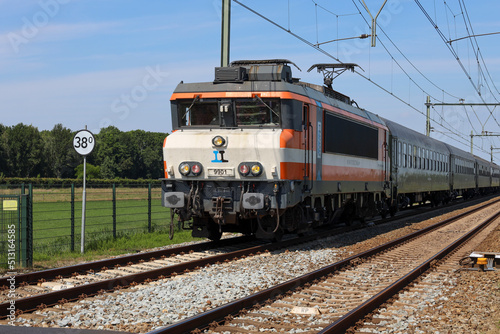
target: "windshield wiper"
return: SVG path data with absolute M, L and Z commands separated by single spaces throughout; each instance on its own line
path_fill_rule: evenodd
M 200 99 L 199 95 L 197 95 L 193 100 L 191 104 L 184 114 L 182 118 L 183 119 L 185 119 L 187 114 L 188 114 L 195 103 Z
M 278 121 L 280 117 L 278 113 L 271 108 L 270 106 L 265 103 L 259 95 L 255 95 L 254 98 L 254 100 L 257 99 L 271 111 L 273 112 L 273 113 L 278 119 Z

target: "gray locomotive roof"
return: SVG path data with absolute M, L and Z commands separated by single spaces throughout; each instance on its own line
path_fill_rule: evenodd
M 480 157 L 473 155 L 474 159 L 476 160 L 484 166 L 492 166 L 492 167 L 496 165 L 491 162 Z
M 448 148 L 450 151 L 452 155 L 459 156 L 461 157 L 472 161 L 476 159 L 475 158 L 474 155 L 469 152 L 467 152 L 455 147 L 448 144 L 445 144 Z
M 390 131 L 392 136 L 396 137 L 399 139 L 412 144 L 429 149 L 442 153 L 448 154 L 449 152 L 447 146 L 442 142 L 432 138 L 426 136 L 418 132 L 403 126 L 387 119 L 383 119 Z
M 302 83 L 291 83 L 284 81 L 246 81 L 239 83 L 215 83 L 211 82 L 191 83 L 185 83 L 181 82 L 176 88 L 174 93 L 219 92 L 223 91 L 228 92 L 243 92 L 266 91 L 277 91 L 275 92 L 287 91 L 309 97 L 323 104 L 327 104 L 354 114 L 380 124 L 385 125 L 384 121 L 377 115 L 366 110 L 357 108 L 344 102 L 327 96 L 321 92 Z

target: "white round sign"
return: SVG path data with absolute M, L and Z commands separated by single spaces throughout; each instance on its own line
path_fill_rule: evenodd
M 73 141 L 73 146 L 77 153 L 81 155 L 85 156 L 91 153 L 94 148 L 95 144 L 95 139 L 93 135 L 90 131 L 86 130 L 79 130 L 75 135 Z

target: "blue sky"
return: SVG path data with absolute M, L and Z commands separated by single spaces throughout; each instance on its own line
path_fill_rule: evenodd
M 170 1 L 166 0 L 0 0 L 0 123 L 11 126 L 18 123 L 31 124 L 44 131 L 59 123 L 75 131 L 86 126 L 97 133 L 101 127 L 113 125 L 124 131 L 137 129 L 171 132 L 169 99 L 178 82 L 213 81 L 214 66 L 220 66 L 220 40 L 221 0 Z M 481 52 L 481 77 L 474 53 L 477 47 L 467 39 L 452 43 L 470 79 L 414 1 L 404 0 L 389 0 L 378 18 L 377 47 L 370 47 L 368 39 L 349 40 L 321 45 L 322 49 L 344 62 L 353 62 L 360 65 L 365 78 L 355 73 L 345 73 L 335 80 L 334 88 L 354 99 L 361 107 L 421 132 L 425 132 L 425 96 L 430 93 L 434 101 L 457 102 L 459 98 L 469 102 L 482 102 L 473 85 L 479 88 L 484 102 L 500 101 L 500 34 L 476 38 Z M 365 21 L 369 16 L 359 0 L 273 0 L 240 0 L 246 5 L 312 43 L 371 33 Z M 231 60 L 244 59 L 286 58 L 296 63 L 303 71 L 293 70 L 296 78 L 319 84 L 323 81 L 318 72 L 306 72 L 311 64 L 337 62 L 234 2 L 232 2 Z M 478 1 L 464 0 L 420 0 L 423 6 L 448 40 L 468 36 L 464 21 L 470 22 L 475 35 L 500 31 L 500 2 L 493 0 Z M 478 134 L 482 130 L 499 133 L 500 107 L 436 107 L 432 111 L 434 132 L 432 136 L 468 151 L 471 130 Z M 500 140 L 495 137 L 474 137 L 474 153 L 488 159 L 491 146 L 500 147 Z M 376 13 L 383 1 L 365 0 L 372 14 Z M 450 133 L 462 133 L 462 139 Z M 500 150 L 496 154 L 496 161 L 500 159 Z M 389 94 L 373 83 L 383 87 Z

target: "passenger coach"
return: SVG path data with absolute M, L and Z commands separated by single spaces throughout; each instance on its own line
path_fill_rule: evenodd
M 347 96 L 332 90 L 332 75 L 354 68 L 355 64 L 319 64 L 312 66 L 325 74 L 325 86 L 306 83 L 293 78 L 289 60 L 235 61 L 229 67 L 216 68 L 214 82 L 179 83 L 171 98 L 173 133 L 165 139 L 163 151 L 165 176 L 162 180 L 162 202 L 188 228 L 193 229 L 193 236 L 217 240 L 225 230 L 277 239 L 287 232 L 301 233 L 311 228 L 341 220 L 348 224 L 353 220 L 395 212 L 399 207 L 429 200 L 434 204 L 448 201 L 457 196 L 469 197 L 478 192 L 496 190 L 499 185 L 499 170 L 497 166 L 449 145 L 428 137 L 360 108 Z

